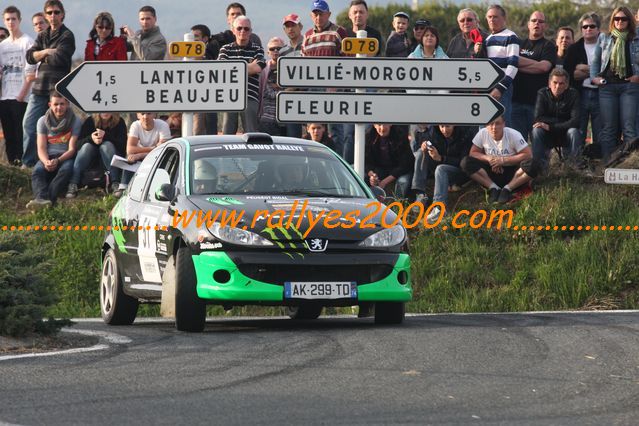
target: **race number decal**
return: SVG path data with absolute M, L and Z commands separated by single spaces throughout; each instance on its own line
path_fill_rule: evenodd
M 158 262 L 156 256 L 156 232 L 154 228 L 157 223 L 154 217 L 142 214 L 140 217 L 140 228 L 138 230 L 138 257 L 143 280 L 149 282 L 161 282 L 161 277 Z

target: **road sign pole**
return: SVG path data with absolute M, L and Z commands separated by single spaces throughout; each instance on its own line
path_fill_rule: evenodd
M 194 132 L 194 113 L 186 112 L 182 114 L 182 137 L 192 136 Z M 193 33 L 185 33 L 183 38 L 185 42 L 194 41 L 194 37 Z M 188 57 L 184 57 L 182 61 L 189 61 L 194 59 Z
M 354 145 L 354 168 L 356 172 L 360 177 L 364 178 L 366 173 L 365 168 L 365 132 L 366 124 L 355 124 Z M 367 38 L 367 31 L 363 30 L 357 30 L 357 38 Z M 356 89 L 356 93 L 366 93 L 366 89 Z M 368 56 L 363 54 L 357 54 L 356 57 L 360 58 Z

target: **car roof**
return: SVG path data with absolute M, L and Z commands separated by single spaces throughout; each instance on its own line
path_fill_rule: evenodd
M 319 143 L 309 140 L 290 137 L 273 136 L 263 133 L 247 133 L 240 135 L 214 135 L 194 136 L 182 137 L 173 141 L 186 140 L 191 147 L 196 147 L 214 144 L 281 144 L 309 146 L 325 146 Z

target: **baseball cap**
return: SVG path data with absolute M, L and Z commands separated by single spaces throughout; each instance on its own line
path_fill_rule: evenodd
M 401 11 L 394 14 L 393 17 L 399 17 L 407 19 L 410 19 L 409 15 L 405 12 Z
M 415 23 L 414 25 L 415 27 L 420 26 L 425 26 L 423 27 L 431 26 L 431 22 L 428 20 L 423 18 L 419 18 Z
M 283 20 L 282 24 L 286 24 L 287 22 L 291 22 L 295 24 L 300 24 L 301 21 L 300 20 L 299 16 L 296 14 L 289 14 L 283 18 Z
M 312 11 L 319 10 L 323 12 L 327 12 L 330 11 L 329 6 L 327 2 L 323 0 L 315 0 L 313 3 L 312 7 Z

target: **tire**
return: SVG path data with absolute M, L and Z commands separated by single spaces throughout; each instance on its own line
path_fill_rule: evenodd
M 176 280 L 175 289 L 175 309 L 176 327 L 178 331 L 195 332 L 201 332 L 204 330 L 206 317 L 206 305 L 203 300 L 198 297 L 196 289 L 197 280 L 190 250 L 186 247 L 179 247 L 175 262 Z
M 136 317 L 139 304 L 137 299 L 125 294 L 122 287 L 122 282 L 119 271 L 115 254 L 113 249 L 109 249 L 104 257 L 100 282 L 100 299 L 101 315 L 104 322 L 110 325 L 129 325 L 133 323 Z
M 298 306 L 287 306 L 287 314 L 291 319 L 296 320 L 314 320 L 318 318 L 321 314 L 323 307 L 322 305 L 312 304 L 302 304 Z
M 393 325 L 400 324 L 403 322 L 405 315 L 405 304 L 402 302 L 377 302 L 375 305 L 375 323 L 382 325 Z

